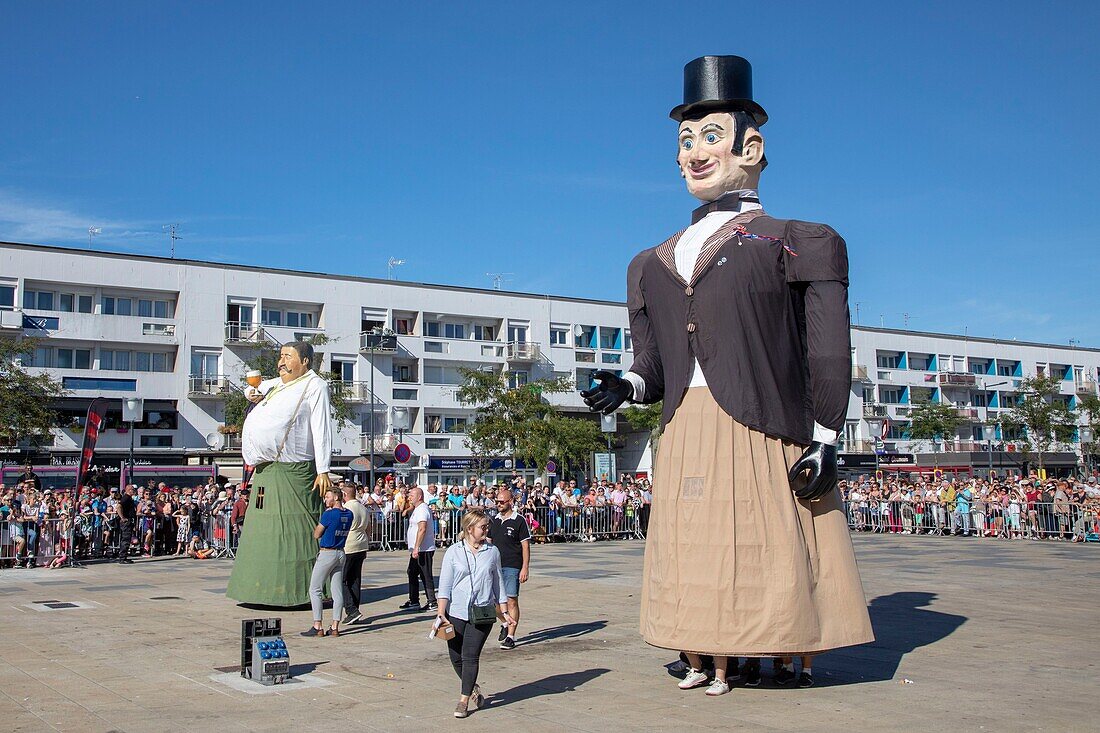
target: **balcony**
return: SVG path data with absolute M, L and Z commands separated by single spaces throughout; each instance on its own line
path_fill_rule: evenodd
M 595 363 L 596 359 L 596 354 L 592 351 L 581 351 L 579 350 L 575 352 L 575 361 L 578 363 Z
M 249 322 L 235 322 L 231 321 L 225 323 L 224 336 L 225 345 L 241 344 L 255 346 L 264 346 L 275 345 L 261 325 Z
M 873 383 L 869 375 L 868 366 L 863 365 L 852 364 L 852 381 L 864 383 Z
M 979 409 L 970 407 L 956 407 L 955 411 L 959 418 L 965 421 L 976 422 L 979 420 Z
M 538 343 L 534 342 L 508 342 L 506 349 L 506 360 L 517 362 L 534 362 L 539 360 L 540 356 L 540 348 Z
M 984 441 L 964 440 L 956 440 L 952 441 L 945 441 L 943 444 L 943 450 L 946 452 L 974 452 L 985 451 L 988 446 Z
M 389 333 L 363 332 L 360 335 L 360 352 L 387 353 L 397 352 L 398 338 L 396 334 Z
M 1092 380 L 1086 380 L 1075 383 L 1075 394 L 1082 396 L 1095 396 L 1097 393 L 1097 382 Z
M 887 417 L 887 406 L 883 404 L 864 403 L 863 406 L 862 413 L 864 418 L 883 418 Z
M 189 377 L 188 397 L 192 399 L 218 398 L 232 392 L 229 377 L 222 375 Z
M 972 387 L 977 385 L 977 375 L 971 373 L 959 372 L 940 372 L 938 375 L 938 385 L 945 387 Z
M 390 433 L 376 434 L 373 437 L 373 453 L 392 453 L 393 449 L 398 445 L 399 441 L 397 435 Z M 371 441 L 371 434 L 360 434 L 360 453 L 364 454 L 368 454 L 372 452 Z
M 346 402 L 363 402 L 370 399 L 369 383 L 358 381 L 331 381 L 332 394 L 341 396 Z
M 875 449 L 874 441 L 866 440 L 857 440 L 855 441 L 846 441 L 844 445 L 844 452 L 849 453 L 874 453 Z

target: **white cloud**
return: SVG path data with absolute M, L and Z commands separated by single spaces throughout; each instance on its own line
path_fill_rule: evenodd
M 159 240 L 162 233 L 156 222 L 118 219 L 80 212 L 65 206 L 33 199 L 10 189 L 0 189 L 0 238 L 10 241 L 44 244 L 87 242 L 89 226 L 101 228 L 98 238 L 104 241 L 126 240 L 132 247 L 138 239 L 150 240 L 155 236 Z

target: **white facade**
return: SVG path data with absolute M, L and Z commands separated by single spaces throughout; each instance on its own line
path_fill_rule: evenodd
M 23 363 L 31 370 L 48 370 L 71 390 L 66 407 L 75 418 L 93 397 L 143 397 L 149 418 L 135 434 L 136 454 L 156 463 L 158 454 L 184 456 L 191 462 L 216 455 L 219 464 L 234 462 L 233 444 L 217 431 L 224 418 L 220 394 L 241 382 L 245 362 L 256 341 L 284 343 L 321 332 L 328 337 L 320 367 L 341 371 L 354 413 L 353 425 L 340 430 L 334 442 L 336 467 L 369 452 L 372 371 L 362 334 L 379 325 L 398 332 L 398 351 L 374 354 L 375 453 L 393 462 L 392 408 L 408 407 L 411 429 L 399 437 L 413 449 L 412 472 L 422 481 L 463 474 L 458 459 L 469 456 L 460 431 L 473 412 L 456 400 L 460 365 L 507 372 L 515 383 L 562 374 L 586 385 L 592 369 L 627 370 L 633 359 L 625 304 L 621 303 L 402 282 L 0 242 L 0 334 L 42 337 L 41 348 Z M 1063 393 L 1072 406 L 1083 394 L 1096 394 L 1100 350 L 861 327 L 854 327 L 852 393 L 844 435 L 844 452 L 871 452 L 871 436 L 865 417 L 890 419 L 886 451 L 930 451 L 903 439 L 909 405 L 924 396 L 957 405 L 966 420 L 956 439 L 938 449 L 945 451 L 974 451 L 983 440 L 981 423 L 992 423 L 1018 380 L 1039 370 L 1063 376 Z M 620 421 L 619 469 L 648 471 L 650 462 L 645 438 Z M 53 455 L 75 455 L 81 434 L 63 429 L 54 437 Z M 100 452 L 123 452 L 130 446 L 130 434 L 108 430 L 100 440 Z M 588 414 L 577 394 L 551 396 L 562 409 Z
M 633 361 L 625 308 L 619 303 L 441 286 L 28 245 L 0 244 L 0 311 L 4 335 L 23 333 L 45 339 L 37 353 L 23 363 L 30 371 L 47 370 L 70 388 L 69 409 L 77 417 L 93 397 L 144 397 L 146 410 L 167 412 L 169 419 L 137 430 L 136 454 L 155 462 L 157 454 L 218 455 L 219 464 L 232 459 L 226 438 L 217 431 L 224 421 L 221 393 L 242 383 L 245 363 L 257 342 L 285 343 L 322 332 L 328 337 L 319 366 L 344 374 L 344 392 L 354 409 L 353 425 L 340 430 L 334 440 L 335 467 L 369 452 L 371 376 L 370 352 L 364 349 L 364 333 L 379 325 L 397 332 L 397 352 L 375 353 L 373 371 L 375 452 L 386 462 L 400 438 L 411 447 L 414 456 L 408 467 L 422 479 L 444 478 L 440 459 L 469 457 L 460 430 L 474 412 L 456 400 L 461 365 L 507 373 L 514 384 L 560 374 L 587 385 L 593 369 L 624 370 Z M 641 461 L 645 442 L 627 434 L 619 465 L 629 471 Z M 79 449 L 80 432 L 63 430 L 54 437 L 54 454 L 73 454 Z M 130 435 L 109 430 L 100 439 L 99 452 L 127 450 Z M 562 409 L 589 414 L 577 394 L 549 396 Z M 398 437 L 392 427 L 393 408 L 408 407 L 411 428 Z

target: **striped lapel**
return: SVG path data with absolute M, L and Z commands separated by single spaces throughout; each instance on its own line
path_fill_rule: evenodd
M 656 248 L 656 253 L 658 258 L 675 278 L 686 286 L 687 284 L 680 275 L 676 267 L 674 254 L 677 243 L 686 230 L 686 228 L 677 233 Z
M 762 209 L 756 209 L 739 214 L 716 231 L 704 244 L 697 258 L 689 286 L 694 286 L 705 272 L 713 263 L 718 253 L 726 241 L 736 234 L 739 228 L 765 213 Z M 672 267 L 675 271 L 674 261 Z

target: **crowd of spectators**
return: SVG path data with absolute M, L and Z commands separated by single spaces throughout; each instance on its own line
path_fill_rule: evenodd
M 1095 477 L 1041 479 L 1033 472 L 1027 478 L 991 480 L 980 478 L 935 480 L 889 477 L 880 482 L 863 475 L 859 480 L 839 482 L 852 530 L 879 533 L 925 534 L 1080 542 L 1100 540 L 1100 488 Z
M 839 482 L 851 529 L 862 532 L 949 535 L 1061 541 L 1100 541 L 1100 488 L 1095 477 L 1040 480 L 1034 473 L 1026 478 L 1009 479 L 957 478 L 938 480 L 890 475 L 880 482 L 869 476 Z M 590 479 L 532 482 L 517 474 L 495 485 L 472 477 L 464 483 L 432 483 L 424 487 L 424 498 L 434 522 L 438 542 L 442 547 L 456 540 L 463 512 L 472 507 L 496 513 L 495 494 L 501 486 L 512 490 L 517 511 L 526 518 L 535 542 L 645 538 L 652 496 L 650 482 L 623 474 L 622 480 Z M 11 486 L 0 485 L 0 567 L 58 566 L 75 560 L 120 558 L 121 523 L 118 488 L 91 488 L 76 506 L 72 492 L 57 492 L 30 478 Z M 189 489 L 152 483 L 135 491 L 136 513 L 129 554 L 134 556 L 185 555 L 197 558 L 232 556 L 245 522 L 249 490 L 212 481 Z M 374 550 L 404 547 L 410 486 L 388 474 L 369 486 L 350 481 L 337 481 L 338 488 L 349 487 L 371 514 L 369 541 Z
M 58 566 L 71 561 L 121 558 L 122 517 L 119 510 L 121 495 L 119 489 L 94 487 L 88 490 L 77 505 L 73 492 L 36 487 L 36 481 L 27 480 L 10 487 L 0 484 L 0 567 Z M 228 554 L 236 544 L 247 508 L 247 489 L 239 492 L 233 484 L 221 485 L 212 482 L 192 488 L 171 487 L 151 481 L 145 488 L 135 488 L 136 517 L 132 528 L 129 554 L 134 556 L 181 555 L 203 558 Z

